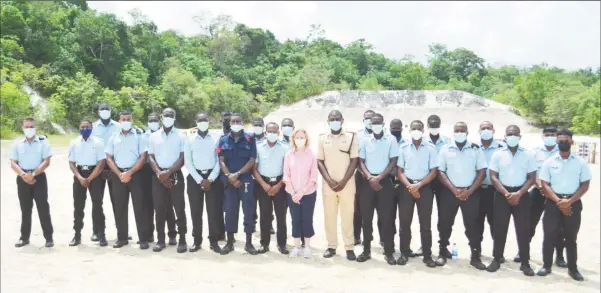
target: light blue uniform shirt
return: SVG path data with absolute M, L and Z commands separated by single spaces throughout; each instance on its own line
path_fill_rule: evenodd
M 99 138 L 103 141 L 105 149 L 108 144 L 109 139 L 116 133 L 121 132 L 121 127 L 119 122 L 111 120 L 107 126 L 104 125 L 101 120 L 97 120 L 97 121 L 93 123 L 93 128 L 91 136 L 94 136 Z
M 365 136 L 360 142 L 359 149 L 359 157 L 365 160 L 365 165 L 368 171 L 372 174 L 378 175 L 385 171 L 391 159 L 399 156 L 398 146 L 395 136 L 383 135 L 380 139 L 376 139 L 373 135 Z
M 105 149 L 105 153 L 112 155 L 115 163 L 120 168 L 132 168 L 143 153 L 147 151 L 147 144 L 143 134 L 140 130 L 133 129 L 126 135 L 121 131 L 111 136 Z
M 490 163 L 491 158 L 493 154 L 493 153 L 500 149 L 505 147 L 505 145 L 503 142 L 493 139 L 493 140 L 488 148 L 484 147 L 481 142 L 479 146 L 484 154 L 486 161 L 487 167 Z M 492 183 L 490 179 L 490 172 L 486 171 L 486 176 L 482 184 L 487 185 L 491 185 Z
M 197 170 L 205 171 L 206 170 L 212 170 L 207 179 L 215 181 L 219 175 L 220 169 L 219 161 L 217 153 L 217 145 L 219 138 L 217 135 L 208 133 L 203 139 L 200 135 L 196 132 L 185 141 L 184 150 L 184 159 L 185 165 L 189 173 L 198 184 L 202 183 L 203 177 L 198 172 Z
M 460 188 L 467 188 L 472 186 L 477 176 L 477 171 L 483 169 L 487 168 L 486 160 L 484 155 L 479 146 L 468 142 L 460 151 L 455 142 L 452 142 L 442 147 L 442 148 L 438 158 L 438 169 L 443 172 L 445 172 L 448 178 L 455 187 Z
M 42 161 L 52 155 L 50 144 L 46 138 L 41 138 L 36 135 L 30 144 L 26 138 L 19 139 L 15 141 L 10 151 L 9 158 L 11 160 L 17 161 L 21 169 L 26 170 L 35 170 L 42 162 Z
M 553 191 L 557 194 L 571 195 L 577 191 L 581 183 L 592 179 L 590 168 L 586 162 L 583 159 L 572 153 L 567 160 L 562 159 L 559 153 L 557 153 L 544 162 L 540 171 L 540 179 L 549 183 Z
M 260 174 L 266 177 L 275 177 L 283 175 L 283 171 L 284 159 L 285 155 L 289 149 L 288 144 L 282 143 L 278 141 L 271 148 L 266 141 L 262 143 L 257 145 L 257 157 L 256 162 L 258 165 L 258 170 Z
M 557 143 L 552 150 L 548 151 L 546 147 L 544 146 L 537 147 L 533 149 L 532 150 L 534 154 L 537 164 L 537 175 L 539 174 L 542 166 L 544 162 L 555 154 L 559 153 L 559 149 Z
M 361 141 L 365 138 L 371 135 L 366 128 L 363 128 L 355 133 L 356 141 L 359 142 L 359 151 L 361 150 L 362 144 L 361 146 Z
M 184 147 L 186 139 L 185 135 L 179 130 L 173 127 L 167 135 L 162 127 L 161 129 L 151 134 L 148 143 L 148 155 L 154 155 L 158 167 L 164 169 L 169 168 L 180 158 L 180 154 L 184 152 Z
M 451 141 L 448 137 L 441 135 L 439 135 L 439 137 L 435 144 L 434 142 L 433 142 L 429 134 L 427 133 L 423 135 L 422 140 L 435 146 L 436 152 L 438 154 L 439 154 L 443 146 L 450 143 Z
M 72 141 L 69 148 L 68 158 L 70 162 L 74 162 L 78 166 L 92 166 L 96 165 L 100 161 L 106 159 L 106 154 L 104 151 L 104 144 L 102 140 L 97 137 L 91 136 L 86 140 L 83 139 L 83 137 L 79 136 Z
M 425 178 L 431 170 L 438 167 L 438 163 L 436 149 L 434 145 L 422 139 L 421 143 L 417 149 L 416 148 L 412 141 L 406 141 L 399 146 L 399 158 L 397 163 L 397 167 L 402 168 L 403 172 L 408 179 L 415 180 L 421 180 Z
M 504 186 L 511 187 L 521 187 L 527 180 L 527 174 L 531 172 L 537 171 L 536 161 L 532 153 L 519 146 L 517 151 L 514 156 L 508 148 L 503 148 L 493 153 L 489 166 L 489 170 L 494 171 L 499 173 L 499 180 Z

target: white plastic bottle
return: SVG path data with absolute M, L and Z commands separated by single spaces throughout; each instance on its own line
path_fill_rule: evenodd
M 457 260 L 458 258 L 458 249 L 456 243 L 453 243 L 451 254 L 452 256 L 452 260 Z

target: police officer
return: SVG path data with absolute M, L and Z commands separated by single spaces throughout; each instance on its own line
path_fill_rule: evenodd
M 70 144 L 68 157 L 70 169 L 74 175 L 73 189 L 74 209 L 74 226 L 75 236 L 68 246 L 78 246 L 81 242 L 81 230 L 83 227 L 84 211 L 87 191 L 89 190 L 92 203 L 92 208 L 93 230 L 97 231 L 99 239 L 99 245 L 104 247 L 108 245 L 105 235 L 105 216 L 103 212 L 103 201 L 102 186 L 105 182 L 99 177 L 104 168 L 106 158 L 103 141 L 97 137 L 91 136 L 92 130 L 92 122 L 88 120 L 82 120 L 80 124 L 80 132 L 81 136 L 74 139 Z
M 487 269 L 480 259 L 481 249 L 481 244 L 478 226 L 479 195 L 479 187 L 484 179 L 487 166 L 484 155 L 477 144 L 467 142 L 468 128 L 464 122 L 457 122 L 454 127 L 453 142 L 442 147 L 438 160 L 439 179 L 444 185 L 441 196 L 441 214 L 439 235 L 440 253 L 435 265 L 440 266 L 446 264 L 446 255 L 450 254 L 447 248 L 458 208 L 461 207 L 464 225 L 471 250 L 471 265 L 480 270 Z
M 493 217 L 494 208 L 493 206 L 495 190 L 490 180 L 490 175 L 487 170 L 485 178 L 479 189 L 480 199 L 478 221 L 478 227 L 481 243 L 483 240 L 485 221 L 489 222 L 488 223 L 491 236 L 491 240 L 494 233 Z M 480 147 L 485 156 L 487 167 L 494 152 L 506 146 L 503 141 L 493 139 L 495 130 L 494 129 L 494 125 L 488 121 L 484 121 L 479 125 Z M 500 262 L 505 262 L 504 257 L 501 257 Z
M 220 241 L 225 241 L 225 224 L 224 217 L 225 213 L 224 200 L 225 197 L 224 192 L 224 182 L 221 180 L 216 180 L 214 186 L 214 192 L 217 196 L 219 200 L 222 211 L 219 215 L 218 223 L 219 227 L 219 231 L 221 231 L 219 238 Z M 216 132 L 218 138 L 227 135 L 231 132 L 231 118 L 232 112 L 226 111 L 221 113 L 220 120 L 221 125 L 222 123 L 222 129 Z M 232 242 L 235 243 L 235 239 L 232 235 Z M 194 238 L 194 232 L 193 235 Z
M 152 194 L 152 182 L 155 175 L 150 165 L 149 156 L 147 156 L 146 163 L 141 171 L 140 171 L 143 177 L 142 182 L 142 187 L 144 194 L 144 204 L 148 218 L 148 223 L 150 223 L 150 231 L 155 231 L 154 221 L 155 215 Z M 169 245 L 177 245 L 176 235 L 177 237 L 177 231 L 175 225 L 175 214 L 172 207 L 167 207 L 166 219 L 168 230 L 167 234 L 169 239 L 168 242 Z M 160 115 L 156 113 L 150 113 L 148 116 L 148 130 L 143 134 L 147 143 L 150 141 L 150 135 L 160 129 Z M 153 232 L 150 234 L 151 238 L 147 241 L 150 243 L 154 242 Z
M 398 203 L 397 195 L 401 192 L 400 188 L 401 184 L 400 180 L 398 179 L 397 172 L 398 167 L 395 166 L 395 169 L 390 173 L 390 177 L 392 181 L 394 190 L 395 199 L 394 206 L 395 211 L 393 217 L 393 233 L 395 236 L 397 232 L 396 223 L 397 218 L 396 213 L 396 207 Z M 401 119 L 392 119 L 389 126 L 390 135 L 394 137 L 396 141 L 398 146 L 405 143 L 407 141 L 402 136 L 402 131 L 403 125 Z M 379 235 L 382 235 L 383 233 L 380 222 L 378 222 Z M 394 252 L 394 246 L 393 248 L 393 254 Z
M 208 130 L 209 126 L 209 116 L 205 113 L 198 113 L 196 117 L 197 132 L 192 135 L 186 140 L 184 148 L 184 159 L 185 165 L 189 173 L 187 177 L 187 189 L 193 226 L 194 242 L 193 246 L 188 251 L 195 252 L 200 249 L 202 243 L 203 213 L 203 202 L 206 201 L 206 205 L 209 227 L 209 235 L 210 249 L 217 253 L 221 253 L 221 249 L 218 244 L 219 237 L 221 232 L 219 224 L 220 214 L 222 214 L 218 194 L 214 193 L 214 188 L 215 182 L 219 175 L 220 170 L 219 161 L 217 155 L 217 144 L 219 137 L 209 134 Z
M 570 151 L 573 144 L 572 132 L 566 129 L 560 129 L 557 133 L 557 144 L 560 151 L 544 162 L 539 175 L 542 184 L 543 192 L 547 199 L 545 206 L 545 216 L 543 220 L 544 239 L 543 244 L 543 266 L 538 272 L 538 276 L 545 276 L 550 273 L 553 259 L 553 249 L 560 234 L 565 235 L 565 243 L 568 265 L 568 273 L 574 280 L 583 281 L 584 279 L 577 269 L 577 246 L 576 241 L 581 222 L 582 203 L 580 199 L 588 191 L 591 178 L 591 172 L 587 162 Z
M 281 140 L 285 142 L 288 143 L 290 142 L 290 137 L 295 128 L 293 119 L 288 118 L 284 118 L 281 123 L 282 132 L 283 140 Z M 305 238 L 300 238 L 303 239 Z
M 420 226 L 421 246 L 423 250 L 423 261 L 428 267 L 432 268 L 436 267 L 431 251 L 432 243 L 431 220 L 433 201 L 433 196 L 431 184 L 437 174 L 438 163 L 435 146 L 425 140 L 423 134 L 424 126 L 421 121 L 415 120 L 410 125 L 411 137 L 411 141 L 400 144 L 399 157 L 397 164 L 397 175 L 402 185 L 400 194 L 397 194 L 399 221 L 400 247 L 401 255 L 397 260 L 397 264 L 401 265 L 405 265 L 412 253 L 409 247 L 411 240 L 411 226 L 415 205 L 417 208 Z
M 286 206 L 287 196 L 284 188 L 283 175 L 283 171 L 284 157 L 289 149 L 288 145 L 278 141 L 279 133 L 279 128 L 276 123 L 270 122 L 266 128 L 266 141 L 257 145 L 257 158 L 253 173 L 257 184 L 254 189 L 257 190 L 260 209 L 261 243 L 262 247 L 259 249 L 259 253 L 264 253 L 269 251 L 270 238 L 271 238 L 270 228 L 273 218 L 274 210 L 277 221 L 277 239 L 278 251 L 283 254 L 289 253 L 286 247 L 287 230 L 286 223 Z
M 355 245 L 361 244 L 362 216 L 360 209 L 360 203 L 359 196 L 357 193 L 355 196 L 353 223 L 354 238 L 355 240 Z M 371 117 L 376 113 L 372 110 L 366 110 L 363 115 L 363 123 L 364 127 L 360 130 L 356 132 L 357 141 L 361 142 L 363 138 L 372 134 L 371 123 Z M 361 189 L 361 184 L 365 181 L 361 171 L 357 170 L 355 173 L 355 178 L 356 192 L 359 192 Z M 359 142 L 359 146 L 361 145 Z
M 187 232 L 187 223 L 185 211 L 184 178 L 181 169 L 184 164 L 184 153 L 185 135 L 180 131 L 174 127 L 176 112 L 171 108 L 165 108 L 162 113 L 162 121 L 163 127 L 151 135 L 148 144 L 148 153 L 150 157 L 150 165 L 155 175 L 152 185 L 152 193 L 155 211 L 157 236 L 158 240 L 152 251 L 159 252 L 165 248 L 165 224 L 166 210 L 172 207 L 175 209 L 179 238 L 177 252 L 182 253 L 187 251 L 187 244 L 185 236 Z M 202 235 L 194 235 L 198 237 Z
M 358 159 L 358 146 L 355 134 L 343 131 L 342 126 L 344 121 L 343 116 L 339 111 L 333 110 L 328 114 L 329 133 L 320 135 L 318 143 L 318 153 L 317 157 L 319 170 L 326 184 L 323 184 L 323 195 L 326 235 L 328 247 L 322 257 L 331 258 L 336 254 L 337 242 L 337 216 L 340 207 L 340 213 L 343 239 L 347 260 L 354 261 L 356 257 L 354 250 L 353 217 L 355 202 L 356 185 L 348 182 L 352 177 L 357 167 Z
M 540 173 L 540 170 L 543 164 L 546 160 L 559 152 L 559 150 L 556 142 L 557 128 L 552 126 L 550 126 L 543 129 L 542 137 L 544 145 L 533 149 L 534 154 L 537 164 L 538 169 L 537 174 Z M 531 218 L 531 233 L 530 242 L 535 234 L 536 228 L 545 208 L 545 198 L 541 191 L 543 190 L 540 179 L 537 175 L 536 183 L 529 193 L 532 199 Z M 556 249 L 557 252 L 556 261 L 557 266 L 567 268 L 567 264 L 565 261 L 563 256 L 564 240 L 560 232 Z M 515 262 L 520 262 L 519 253 L 514 259 Z
M 265 130 L 265 124 L 263 118 L 255 117 L 252 121 L 252 133 L 258 148 L 258 146 L 266 141 Z M 255 188 L 254 193 L 255 198 L 258 202 L 259 188 Z M 255 226 L 258 219 L 258 214 L 255 210 L 254 221 Z M 271 234 L 275 234 L 271 223 L 269 229 Z M 257 186 L 258 182 L 255 182 L 255 186 Z M 258 204 L 255 206 L 258 208 Z M 272 217 L 273 219 L 273 214 Z
M 429 134 L 425 137 L 425 141 L 434 145 L 438 156 L 443 146 L 450 142 L 449 138 L 440 134 L 441 118 L 437 115 L 430 115 L 427 120 L 428 130 Z M 438 178 L 435 178 L 431 184 L 433 193 L 436 200 L 438 219 L 437 226 L 437 230 L 441 231 L 440 230 L 440 213 L 441 209 L 440 204 L 440 196 L 442 192 L 443 185 Z M 421 248 L 416 254 L 418 255 L 421 254 Z M 451 257 L 450 253 L 444 257 L 450 258 Z
M 18 195 L 22 215 L 21 222 L 21 237 L 14 247 L 21 247 L 30 244 L 31 225 L 33 204 L 34 200 L 37 209 L 44 237 L 46 240 L 45 247 L 49 248 L 54 246 L 53 239 L 53 228 L 49 209 L 48 198 L 48 186 L 45 171 L 48 168 L 52 154 L 50 145 L 45 136 L 36 136 L 35 120 L 32 118 L 27 118 L 23 120 L 22 126 L 25 138 L 16 140 L 11 148 L 9 156 L 12 170 L 18 175 L 17 179 Z
M 384 253 L 386 262 L 390 265 L 396 265 L 396 261 L 393 254 L 394 244 L 394 230 L 393 226 L 396 209 L 394 205 L 396 201 L 393 184 L 389 174 L 394 170 L 397 163 L 398 155 L 398 144 L 394 136 L 384 134 L 384 119 L 381 114 L 375 113 L 371 118 L 371 122 L 372 134 L 363 138 L 360 143 L 359 151 L 360 163 L 360 171 L 365 179 L 359 192 L 360 210 L 362 217 L 362 226 L 364 234 L 363 251 L 357 258 L 357 262 L 364 262 L 371 259 L 371 242 L 373 239 L 373 224 L 374 208 L 378 209 L 378 216 L 379 220 L 382 224 L 382 233 L 380 236 L 384 244 Z
M 118 237 L 116 242 L 112 247 L 119 248 L 128 244 L 128 222 L 129 196 L 131 195 L 137 231 L 140 244 L 140 249 L 149 249 L 148 241 L 152 235 L 143 204 L 142 177 L 140 171 L 143 167 L 146 161 L 146 151 L 147 147 L 142 130 L 132 128 L 133 122 L 133 118 L 131 112 L 127 111 L 123 111 L 119 114 L 121 131 L 113 135 L 109 140 L 105 150 L 107 157 L 107 163 L 113 173 L 110 180 L 114 194 L 115 203 L 114 210 Z
M 234 248 L 234 243 L 233 234 L 237 232 L 240 201 L 242 201 L 244 220 L 244 231 L 246 234 L 246 242 L 245 251 L 252 255 L 256 255 L 258 252 L 252 244 L 252 235 L 255 231 L 253 217 L 256 210 L 256 202 L 253 191 L 255 182 L 251 175 L 252 170 L 257 154 L 255 141 L 253 137 L 243 131 L 243 119 L 241 114 L 236 113 L 231 115 L 231 132 L 227 135 L 220 138 L 218 148 L 218 152 L 222 174 L 221 179 L 224 183 L 225 189 L 224 205 L 225 209 L 225 228 L 227 235 L 227 243 L 222 249 L 221 255 L 229 254 Z
M 519 145 L 520 137 L 520 128 L 515 125 L 511 125 L 506 128 L 505 140 L 508 146 L 496 152 L 492 155 L 489 167 L 491 180 L 496 189 L 494 204 L 494 210 L 493 260 L 487 268 L 488 272 L 496 272 L 500 267 L 500 259 L 503 255 L 505 246 L 510 218 L 513 214 L 521 262 L 520 270 L 527 276 L 533 276 L 534 272 L 529 263 L 530 255 L 530 248 L 529 244 L 530 236 L 530 212 L 532 200 L 528 194 L 528 190 L 535 182 L 537 168 L 535 158 L 531 153 Z
M 105 150 L 111 136 L 121 131 L 120 124 L 116 121 L 111 119 L 111 105 L 105 102 L 101 102 L 98 107 L 99 120 L 93 123 L 92 136 L 99 138 L 103 141 Z M 111 203 L 114 217 L 116 218 L 115 205 L 114 198 L 110 181 L 112 177 L 112 173 L 109 166 L 105 162 L 104 169 L 101 173 L 102 187 L 102 195 L 104 199 L 105 186 L 108 186 L 109 196 Z M 93 234 L 90 241 L 98 242 L 100 239 L 96 230 L 93 230 Z M 130 235 L 127 239 L 131 240 Z

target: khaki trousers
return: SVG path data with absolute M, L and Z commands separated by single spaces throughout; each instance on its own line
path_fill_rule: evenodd
M 353 227 L 354 205 L 356 187 L 353 181 L 349 180 L 344 189 L 338 192 L 332 191 L 328 185 L 324 181 L 323 192 L 324 213 L 326 237 L 328 244 L 328 248 L 336 249 L 338 245 L 337 225 L 338 219 L 338 210 L 340 207 L 341 229 L 345 250 L 354 250 L 354 234 Z

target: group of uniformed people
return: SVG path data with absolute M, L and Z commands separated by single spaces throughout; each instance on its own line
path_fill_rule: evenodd
M 387 130 L 383 116 L 370 110 L 363 113 L 364 128 L 356 133 L 345 131 L 343 114 L 335 110 L 326 117 L 330 131 L 319 136 L 317 148 L 317 167 L 324 180 L 322 190 L 328 247 L 322 257 L 329 258 L 336 254 L 339 209 L 346 259 L 364 262 L 371 258 L 374 211 L 386 262 L 391 265 L 405 265 L 410 257 L 421 256 L 427 267 L 444 266 L 451 253 L 448 248 L 455 218 L 460 207 L 471 252 L 471 265 L 480 270 L 497 271 L 504 260 L 504 250 L 511 214 L 514 218 L 519 253 L 513 260 L 521 263 L 521 271 L 528 276 L 535 275 L 530 265 L 530 242 L 543 212 L 543 266 L 537 273 L 543 277 L 551 272 L 554 250 L 557 250 L 556 265 L 567 268 L 572 279 L 583 280 L 577 268 L 576 238 L 580 227 L 582 204 L 580 199 L 588 190 L 591 174 L 587 163 L 571 152 L 572 134 L 569 130 L 550 127 L 543 129 L 543 146 L 530 151 L 520 146 L 520 128 L 514 125 L 507 127 L 503 141 L 495 140 L 493 123 L 487 121 L 480 123 L 478 143 L 467 142 L 468 128 L 462 121 L 454 124 L 452 140 L 440 134 L 441 119 L 434 114 L 427 119 L 428 134 L 422 121 L 416 120 L 409 125 L 410 140 L 402 137 L 403 125 L 400 119 L 392 119 Z M 161 251 L 168 245 L 177 245 L 177 252 L 200 250 L 203 238 L 203 211 L 205 203 L 208 217 L 210 249 L 223 255 L 233 251 L 241 202 L 246 240 L 245 250 L 252 255 L 268 252 L 271 234 L 276 234 L 278 251 L 287 255 L 286 209 L 294 202 L 304 204 L 285 189 L 284 158 L 296 144 L 290 142 L 295 126 L 291 119 L 284 119 L 280 127 L 272 121 L 266 128 L 262 118 L 252 119 L 253 133 L 244 132 L 243 115 L 226 112 L 221 115 L 222 133 L 209 132 L 209 115 L 201 112 L 195 117 L 197 130 L 188 137 L 174 126 L 177 112 L 170 108 L 148 115 L 148 132 L 134 128 L 132 112 L 120 111 L 118 122 L 111 119 L 111 106 L 103 102 L 99 107 L 99 121 L 82 120 L 80 124 L 80 136 L 73 140 L 69 148 L 69 164 L 73 175 L 74 227 L 75 234 L 70 246 L 80 245 L 87 190 L 92 200 L 93 240 L 107 246 L 103 205 L 104 188 L 108 185 L 117 231 L 117 240 L 113 247 L 118 248 L 129 244 L 128 208 L 131 195 L 140 249 L 147 249 L 154 243 L 153 251 Z M 47 247 L 53 247 L 53 230 L 50 217 L 45 169 L 49 166 L 52 153 L 47 138 L 36 135 L 34 119 L 28 118 L 23 121 L 24 138 L 17 140 L 10 151 L 11 168 L 17 173 L 18 194 L 22 213 L 21 236 L 17 248 L 29 244 L 33 201 L 35 200 Z M 494 244 L 492 261 L 487 267 L 480 259 L 486 219 Z M 435 200 L 438 214 L 439 251 L 436 260 L 432 257 L 431 216 Z M 414 206 L 417 210 L 420 227 L 421 248 L 415 254 L 410 247 Z M 188 248 L 184 190 L 190 203 L 193 245 Z M 258 218 L 260 223 L 261 246 L 258 250 L 251 243 Z M 397 210 L 399 221 L 400 257 L 394 259 Z M 314 234 L 311 228 L 294 228 L 295 239 L 308 240 L 302 233 Z M 356 257 L 353 247 L 360 243 L 363 232 L 363 252 Z M 309 137 L 305 132 L 298 140 L 304 143 Z M 188 170 L 187 179 L 182 172 L 183 165 Z M 224 247 L 217 245 L 220 240 L 227 240 Z M 564 246 L 567 253 L 567 264 L 563 257 Z M 272 224 L 274 218 L 277 224 L 274 232 Z

